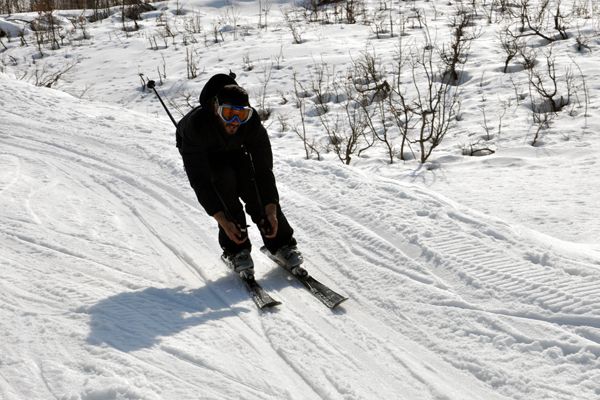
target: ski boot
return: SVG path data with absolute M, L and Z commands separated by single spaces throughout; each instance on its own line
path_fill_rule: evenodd
M 277 262 L 287 267 L 292 274 L 300 277 L 304 277 L 308 276 L 308 272 L 300 266 L 304 262 L 301 252 L 297 249 L 296 245 L 287 245 L 278 249 L 273 255 Z
M 222 257 L 239 276 L 244 279 L 249 279 L 254 277 L 254 266 L 252 258 L 249 249 L 244 249 L 239 252 L 235 254 L 224 252 Z

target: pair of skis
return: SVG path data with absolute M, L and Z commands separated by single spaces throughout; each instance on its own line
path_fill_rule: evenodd
M 293 274 L 288 266 L 280 262 L 263 246 L 261 251 L 283 268 L 294 278 L 298 281 L 314 296 L 330 309 L 334 308 L 347 299 L 347 298 L 337 293 L 313 277 L 309 275 L 302 276 Z M 256 306 L 260 309 L 264 309 L 276 306 L 282 303 L 276 300 L 269 295 L 255 279 L 254 277 L 240 277 Z M 226 258 L 222 258 L 224 262 L 231 267 L 230 263 Z

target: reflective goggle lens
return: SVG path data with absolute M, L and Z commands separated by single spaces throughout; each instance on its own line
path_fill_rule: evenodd
M 252 109 L 249 107 L 243 107 L 227 105 L 220 105 L 219 108 L 219 114 L 224 121 L 228 123 L 235 121 L 237 119 L 240 124 L 247 122 L 250 118 L 252 114 Z

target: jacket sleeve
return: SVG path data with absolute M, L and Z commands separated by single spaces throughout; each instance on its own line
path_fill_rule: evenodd
M 279 203 L 279 198 L 278 191 L 276 185 L 276 181 L 273 172 L 273 158 L 271 144 L 266 130 L 257 118 L 251 139 L 246 144 L 247 149 L 252 158 L 255 170 L 256 182 L 264 205 L 271 203 Z
M 214 188 L 210 173 L 210 168 L 206 159 L 206 155 L 200 152 L 185 152 L 180 149 L 184 165 L 185 170 L 191 186 L 195 192 L 197 199 L 208 215 L 212 216 L 218 212 L 224 210 Z
M 185 118 L 178 124 L 177 133 L 180 140 L 180 144 L 179 151 L 181 155 L 186 173 L 191 186 L 194 190 L 197 198 L 199 202 L 206 212 L 211 216 L 218 212 L 224 210 L 214 188 L 212 180 L 212 174 L 205 147 L 200 143 L 196 143 L 191 135 L 191 129 L 194 129 L 192 122 L 193 118 Z

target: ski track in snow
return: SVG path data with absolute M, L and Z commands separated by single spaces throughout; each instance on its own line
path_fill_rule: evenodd
M 173 146 L 171 125 L 104 105 L 86 103 L 66 95 L 0 77 L 0 88 L 15 102 L 0 109 L 0 192 L 3 212 L 0 221 L 0 301 L 1 333 L 0 390 L 1 399 L 363 399 L 386 398 L 427 399 L 595 399 L 600 393 L 600 269 L 598 260 L 550 249 L 506 223 L 458 205 L 424 188 L 371 176 L 343 165 L 277 158 L 276 169 L 284 210 L 293 224 L 311 273 L 351 298 L 337 311 L 329 311 L 255 250 L 258 279 L 284 305 L 272 312 L 258 312 L 237 280 L 221 266 L 214 222 L 198 207 Z M 250 235 L 256 247 L 261 244 L 254 229 Z
M 592 387 L 598 374 L 589 370 L 587 365 L 578 366 L 578 357 L 589 358 L 596 366 L 600 348 L 595 332 L 600 328 L 598 316 L 600 311 L 597 263 L 569 258 L 532 245 L 532 241 L 515 235 L 509 226 L 455 209 L 433 193 L 389 181 L 367 181 L 356 175 L 348 175 L 341 166 L 338 171 L 328 166 L 326 170 L 317 163 L 290 162 L 289 172 L 282 181 L 297 176 L 314 175 L 299 184 L 295 181 L 294 190 L 305 192 L 298 204 L 311 204 L 310 210 L 303 209 L 301 213 L 309 215 L 327 215 L 318 223 L 328 225 L 315 235 L 321 241 L 325 232 L 338 231 L 345 235 L 323 246 L 328 249 L 343 247 L 345 254 L 359 255 L 362 260 L 347 260 L 349 285 L 359 277 L 352 270 L 359 270 L 362 278 L 371 282 L 378 278 L 364 275 L 370 268 L 379 279 L 377 287 L 387 294 L 397 292 L 409 302 L 422 301 L 432 308 L 425 320 L 414 321 L 415 331 L 411 336 L 429 346 L 435 345 L 435 340 L 425 340 L 430 332 L 440 333 L 440 325 L 449 324 L 446 318 L 440 319 L 440 313 L 448 313 L 463 320 L 465 315 L 475 314 L 475 323 L 486 327 L 464 332 L 459 323 L 453 329 L 466 336 L 480 336 L 482 341 L 499 341 L 493 345 L 521 353 L 525 350 L 537 350 L 541 355 L 572 360 L 572 368 L 580 368 L 581 381 Z M 488 374 L 497 368 L 497 359 L 484 367 L 466 366 L 459 353 L 451 352 L 446 359 L 454 365 L 477 374 L 484 370 Z M 506 389 L 508 394 L 514 396 L 529 390 L 529 382 L 495 382 L 499 377 L 484 378 L 495 385 L 517 385 Z M 542 330 L 545 323 L 553 323 L 546 328 L 559 332 L 559 337 L 550 339 L 543 335 L 527 335 L 522 329 L 531 329 L 528 325 L 541 325 L 535 329 Z M 383 309 L 406 309 L 390 297 Z M 407 280 L 419 292 L 412 296 L 406 296 Z M 352 188 L 352 201 L 344 203 L 335 200 L 349 195 L 348 188 Z M 360 293 L 349 293 L 352 298 L 369 293 L 369 288 L 361 287 Z M 549 388 L 556 384 L 557 377 L 552 376 L 546 384 Z M 407 330 L 407 323 L 403 319 L 397 329 Z M 383 301 L 374 294 L 371 303 Z M 381 274 L 384 267 L 395 274 Z M 571 398 L 572 392 L 556 398 Z M 405 291 L 394 291 L 394 287 L 402 287 Z M 422 329 L 423 324 L 429 325 L 432 329 Z M 389 254 L 389 258 L 374 257 Z M 386 221 L 384 226 L 375 221 Z

